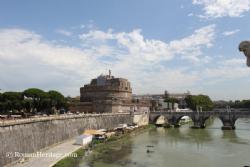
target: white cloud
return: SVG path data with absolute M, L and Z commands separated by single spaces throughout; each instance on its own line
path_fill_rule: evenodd
M 204 63 L 210 63 L 212 58 L 203 53 L 203 49 L 213 46 L 213 42 L 215 37 L 215 25 L 209 25 L 196 30 L 190 35 L 186 37 L 168 42 L 155 39 L 147 39 L 142 35 L 142 31 L 138 29 L 128 32 L 115 32 L 111 29 L 106 32 L 99 30 L 92 30 L 79 36 L 83 47 L 72 47 L 47 40 L 42 36 L 34 32 L 21 29 L 0 29 L 0 68 L 1 72 L 0 83 L 0 88 L 4 90 L 22 90 L 29 87 L 39 87 L 46 90 L 53 89 L 61 91 L 66 95 L 79 95 L 79 87 L 89 82 L 93 78 L 102 73 L 108 68 L 112 69 L 115 76 L 128 78 L 132 84 L 134 93 L 160 93 L 167 89 L 173 91 L 197 90 L 200 83 L 209 80 L 210 84 L 216 84 L 237 78 L 249 77 L 249 71 L 245 67 L 244 59 L 231 59 L 224 61 L 217 61 L 215 66 L 207 66 L 201 69 L 197 69 L 193 68 L 195 62 Z M 213 60 L 210 65 L 215 63 Z
M 193 35 L 187 37 L 180 40 L 171 41 L 169 45 L 172 52 L 176 54 L 181 55 L 181 58 L 184 59 L 190 60 L 194 62 L 198 62 L 202 60 L 203 59 L 202 54 L 202 50 L 200 49 L 204 47 L 208 48 L 212 47 L 214 38 L 215 36 L 215 25 L 210 25 L 197 30 L 196 29 Z
M 198 61 L 203 59 L 202 54 L 202 48 L 207 47 L 211 47 L 214 36 L 214 25 L 199 28 L 191 35 L 187 37 L 167 43 L 163 41 L 152 39 L 145 39 L 140 30 L 136 29 L 130 32 L 113 32 L 111 29 L 106 32 L 98 30 L 91 30 L 87 33 L 79 35 L 83 48 L 72 47 L 47 40 L 37 33 L 21 29 L 0 29 L 0 55 L 1 85 L 1 89 L 20 90 L 30 87 L 39 87 L 45 89 L 56 89 L 61 91 L 65 94 L 79 94 L 79 87 L 85 84 L 108 68 L 111 68 L 117 76 L 122 76 L 128 78 L 132 83 L 135 92 L 145 93 L 146 92 L 162 92 L 166 86 L 173 89 L 182 88 L 195 83 L 198 78 L 193 74 L 188 74 L 184 68 L 170 68 L 163 63 L 178 58 Z M 183 85 L 184 81 L 187 84 Z
M 46 89 L 54 88 L 55 89 L 59 89 L 66 94 L 72 93 L 75 94 L 79 90 L 74 91 L 76 84 L 78 88 L 83 81 L 87 82 L 88 80 L 96 75 L 96 71 L 101 71 L 103 70 L 102 66 L 95 58 L 88 55 L 81 49 L 67 46 L 63 46 L 44 40 L 41 36 L 29 31 L 18 29 L 2 29 L 0 32 L 0 57 L 1 83 L 0 87 L 3 89 L 24 89 L 28 87 L 40 87 Z M 95 71 L 94 76 L 92 70 L 95 66 Z
M 196 30 L 193 34 L 187 37 L 167 43 L 159 40 L 151 39 L 145 39 L 140 29 L 136 29 L 128 33 L 122 32 L 118 32 L 116 33 L 111 30 L 105 32 L 98 30 L 90 31 L 79 36 L 85 47 L 99 48 L 104 45 L 113 48 L 111 53 L 113 58 L 119 59 L 114 62 L 109 62 L 115 72 L 122 76 L 125 76 L 130 79 L 135 87 L 136 92 L 143 93 L 148 92 L 161 92 L 165 89 L 163 85 L 168 85 L 168 88 L 176 89 L 181 87 L 185 90 L 183 87 L 194 84 L 198 79 L 195 75 L 191 74 L 187 75 L 185 70 L 181 68 L 177 69 L 172 69 L 160 63 L 166 61 L 170 61 L 176 58 L 184 59 L 192 62 L 203 62 L 208 60 L 209 58 L 202 56 L 202 48 L 211 47 L 214 36 L 215 25 L 211 25 Z M 97 55 L 95 56 L 102 57 L 101 55 Z M 112 45 L 108 45 L 111 41 Z M 154 81 L 162 81 L 160 82 L 152 82 Z M 87 41 L 89 44 L 85 45 Z M 182 84 L 185 82 L 185 86 Z
M 68 37 L 72 35 L 72 32 L 61 29 L 59 29 L 55 31 L 57 32 L 57 33 L 65 36 L 69 36 Z
M 101 41 L 105 40 L 112 39 L 114 38 L 111 30 L 110 29 L 107 33 L 99 30 L 91 30 L 87 33 L 79 35 L 79 38 L 83 40 L 87 40 L 87 41 L 91 40 L 103 40 Z M 83 41 L 85 42 L 87 42 L 85 41 Z
M 232 79 L 234 80 L 240 78 L 246 77 L 250 77 L 249 69 L 245 67 L 245 61 L 247 60 L 240 58 L 233 58 L 231 59 L 221 60 L 216 63 L 216 67 L 208 68 L 205 69 L 203 75 L 207 77 L 205 78 L 211 78 L 209 79 L 213 82 L 211 83 L 224 82 Z
M 197 85 L 198 89 L 200 86 L 200 91 L 198 92 L 202 92 L 209 95 L 215 100 L 224 99 L 228 100 L 243 99 L 249 99 L 249 92 L 247 91 L 249 88 L 248 82 L 250 77 L 250 73 L 248 68 L 247 68 L 245 64 L 245 60 L 241 58 L 233 58 L 229 59 L 220 59 L 216 61 L 213 61 L 208 67 L 204 67 L 198 74 L 200 79 L 199 85 Z
M 203 89 L 206 94 L 205 90 L 208 85 L 218 86 L 222 83 L 244 78 L 250 78 L 249 70 L 245 66 L 245 61 L 243 58 L 225 59 L 219 58 L 215 63 L 211 57 L 204 53 L 204 49 L 212 47 L 215 36 L 215 25 L 209 25 L 196 30 L 190 35 L 183 38 L 167 42 L 155 39 L 148 39 L 143 36 L 141 30 L 137 29 L 130 32 L 115 32 L 111 29 L 106 32 L 99 30 L 92 30 L 79 36 L 82 47 L 72 47 L 47 40 L 42 36 L 34 32 L 21 29 L 0 29 L 0 87 L 3 91 L 10 90 L 22 90 L 31 87 L 38 87 L 46 90 L 53 89 L 61 91 L 66 95 L 78 95 L 80 86 L 90 82 L 91 79 L 102 73 L 109 68 L 113 71 L 115 76 L 128 78 L 132 84 L 134 93 L 161 93 L 166 89 L 179 92 L 189 90 L 196 92 Z M 194 66 L 196 62 L 200 66 Z M 225 96 L 222 93 L 221 97 Z
M 250 10 L 250 0 L 194 0 L 191 2 L 195 5 L 199 5 L 203 6 L 203 9 L 204 13 L 203 17 L 212 18 L 216 18 L 228 16 L 229 17 L 238 17 L 242 16 L 244 12 L 246 12 Z
M 241 30 L 237 29 L 235 30 L 222 32 L 224 33 L 221 33 L 225 36 L 230 36 L 235 34 L 239 32 Z
M 215 25 L 210 25 L 202 28 L 198 29 L 191 35 L 187 37 L 177 40 L 172 41 L 168 43 L 159 40 L 149 39 L 144 39 L 140 29 L 136 29 L 128 33 L 122 32 L 114 33 L 111 29 L 107 32 L 96 30 L 90 31 L 79 36 L 83 43 L 89 42 L 91 46 L 95 44 L 98 45 L 102 44 L 107 44 L 111 41 L 115 42 L 117 47 L 116 48 L 121 51 L 125 51 L 127 56 L 133 56 L 133 58 L 137 58 L 141 61 L 155 62 L 159 62 L 165 60 L 170 60 L 179 55 L 181 58 L 193 61 L 200 61 L 202 53 L 201 48 L 206 47 L 208 48 L 212 46 L 213 41 L 215 32 L 214 33 Z M 120 58 L 120 52 L 119 55 L 115 55 Z
M 223 65 L 228 66 L 242 66 L 246 64 L 246 60 L 242 58 L 231 58 L 233 59 L 228 59 L 220 63 Z

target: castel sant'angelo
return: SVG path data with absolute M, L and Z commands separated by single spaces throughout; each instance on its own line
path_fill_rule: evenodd
M 80 102 L 77 103 L 70 109 L 76 112 L 98 113 L 117 112 L 131 112 L 140 111 L 144 112 L 149 110 L 150 104 L 146 102 L 138 101 L 132 99 L 132 90 L 130 82 L 126 79 L 122 78 L 116 78 L 111 75 L 110 69 L 108 75 L 101 75 L 96 78 L 91 80 L 90 84 L 87 84 L 80 88 Z

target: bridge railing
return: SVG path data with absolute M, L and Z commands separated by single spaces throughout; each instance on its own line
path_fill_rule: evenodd
M 231 110 L 228 110 L 230 111 L 224 110 L 217 110 L 207 111 L 199 112 L 190 110 L 188 111 L 155 111 L 150 113 L 155 114 L 175 114 L 188 115 L 186 116 L 193 114 L 210 115 L 222 115 L 229 114 L 233 115 L 242 116 L 249 115 L 250 117 L 250 109 L 246 110 L 248 109 L 243 110 L 241 109 L 235 109 Z

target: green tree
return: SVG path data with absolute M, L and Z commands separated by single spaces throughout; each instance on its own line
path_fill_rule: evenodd
M 55 107 L 56 107 L 56 109 L 64 108 L 66 103 L 66 99 L 65 98 L 61 93 L 54 90 L 52 90 L 48 92 L 49 98 L 50 96 L 52 106 Z
M 13 112 L 17 112 L 20 113 L 20 111 L 25 111 L 21 113 L 25 116 L 26 116 L 32 113 L 41 112 L 45 112 L 49 114 L 54 114 L 53 112 L 53 108 L 59 109 L 64 108 L 64 109 L 68 107 L 67 99 L 59 92 L 52 90 L 48 92 L 46 92 L 40 89 L 34 88 L 31 88 L 27 89 L 23 92 L 8 92 L 0 93 L 0 113 L 7 113 L 12 110 Z
M 26 97 L 31 98 L 37 100 L 39 100 L 43 98 L 47 97 L 46 91 L 45 93 L 43 90 L 35 88 L 30 88 L 28 89 L 27 89 L 23 92 Z
M 24 103 L 22 105 L 24 110 L 28 113 L 30 113 L 33 107 L 33 100 L 29 99 L 24 99 L 22 103 Z
M 3 100 L 3 96 L 1 92 L 0 94 L 0 114 L 3 114 L 5 109 L 4 103 Z
M 4 114 L 5 110 L 6 107 L 4 102 L 1 101 L 0 104 L 0 114 Z
M 179 101 L 179 100 L 175 98 L 174 98 L 169 97 L 165 98 L 164 102 L 174 103 L 178 103 Z
M 238 100 L 233 101 L 235 102 L 231 101 L 229 101 L 228 104 L 231 108 L 250 108 L 250 100 L 240 100 L 242 101 Z
M 4 92 L 2 95 L 2 102 L 1 106 L 2 104 L 1 110 L 6 112 L 7 111 L 13 110 L 11 111 L 16 112 L 18 111 L 19 112 L 22 108 L 22 104 L 23 98 L 24 100 L 23 93 L 21 92 Z
M 3 102 L 3 108 L 5 113 L 7 113 L 9 111 L 14 109 L 12 102 L 9 100 L 7 100 Z
M 190 95 L 185 98 L 187 99 L 185 99 L 188 106 L 190 108 L 193 110 L 197 110 L 196 109 L 197 106 L 202 107 L 203 112 L 204 111 L 208 111 L 213 109 L 213 103 L 209 96 L 205 95 Z
M 250 108 L 250 100 L 242 100 L 241 105 L 240 104 L 239 108 Z
M 3 95 L 4 94 L 0 93 L 0 102 L 3 102 Z
M 42 90 L 40 89 L 35 88 L 32 88 L 28 89 L 23 92 L 25 97 L 32 100 L 33 102 L 32 106 L 33 111 L 35 110 L 40 111 L 44 108 L 43 107 L 41 104 L 41 101 L 46 98 L 48 98 L 48 94 Z
M 175 98 L 172 97 L 168 97 L 170 96 L 166 93 L 165 92 L 165 97 L 164 102 L 170 103 L 171 105 L 171 107 L 169 106 L 171 108 L 174 108 L 174 104 L 177 103 L 179 103 L 179 100 Z
M 46 112 L 44 113 L 51 115 L 49 114 L 54 114 L 52 111 L 51 99 L 49 98 L 43 98 L 42 100 L 41 98 L 40 105 L 40 111 Z
M 22 101 L 24 98 L 23 93 L 19 92 L 4 92 L 2 96 L 3 100 L 6 101 L 8 100 L 13 101 L 17 100 L 18 101 Z

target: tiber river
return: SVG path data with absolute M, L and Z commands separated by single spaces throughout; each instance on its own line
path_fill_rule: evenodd
M 222 124 L 219 119 L 209 120 L 206 129 L 192 129 L 188 127 L 192 125 L 186 124 L 179 128 L 172 128 L 168 129 L 160 128 L 152 129 L 128 138 L 108 144 L 102 148 L 94 152 L 83 160 L 79 165 L 81 167 L 241 167 L 250 165 L 250 119 L 239 119 L 236 123 L 236 131 L 222 131 L 221 128 Z M 151 152 L 147 154 L 147 148 Z

